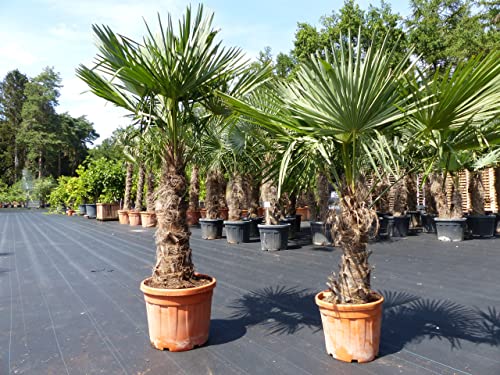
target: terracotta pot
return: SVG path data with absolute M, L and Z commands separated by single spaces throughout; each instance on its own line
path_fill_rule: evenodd
M 248 216 L 248 211 L 247 209 L 243 209 L 242 211 L 241 209 L 241 217 L 244 218 Z
M 258 207 L 257 211 L 257 215 L 260 217 L 263 217 L 265 214 L 265 209 L 262 207 Z
M 206 218 L 206 210 L 207 209 L 203 208 L 201 209 L 200 210 L 200 217 L 202 218 Z
M 118 210 L 118 216 L 119 222 L 120 224 L 124 224 L 128 225 L 129 223 L 129 219 L 128 212 L 130 211 L 126 210 Z
M 67 211 L 67 215 L 69 216 L 73 216 L 75 212 L 75 211 L 70 209 L 68 210 Z
M 228 220 L 228 211 L 230 211 L 226 208 L 223 208 L 219 209 L 219 218 L 223 220 Z
M 349 362 L 355 360 L 359 362 L 368 362 L 373 360 L 378 353 L 379 349 L 382 315 L 382 306 L 384 299 L 382 296 L 378 301 L 364 304 L 336 304 L 328 303 L 324 301 L 327 290 L 316 294 L 315 300 L 320 310 L 324 333 L 327 353 L 339 360 Z
M 200 210 L 192 211 L 194 210 L 187 210 L 187 222 L 189 226 L 197 225 L 199 224 L 199 220 L 201 216 L 201 214 Z M 205 212 L 205 217 L 206 215 L 206 210 Z
M 196 274 L 212 281 L 208 284 L 198 287 L 183 289 L 160 289 L 147 286 L 148 278 L 142 282 L 140 288 L 145 296 L 150 342 L 156 348 L 162 350 L 167 349 L 171 351 L 188 351 L 207 342 L 209 334 L 212 296 L 216 283 L 215 278 L 206 275 Z
M 152 212 L 142 211 L 140 214 L 142 227 L 146 228 L 155 227 L 157 223 L 156 213 Z
M 129 225 L 132 226 L 137 226 L 141 225 L 141 217 L 140 212 L 134 211 L 129 211 L 128 213 Z
M 305 207 L 300 207 L 296 208 L 296 214 L 301 215 L 303 221 L 307 221 L 310 220 L 310 215 L 308 207 L 307 206 Z

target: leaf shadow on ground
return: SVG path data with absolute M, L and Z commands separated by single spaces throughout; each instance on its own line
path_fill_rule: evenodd
M 491 346 L 500 346 L 500 312 L 494 307 L 488 307 L 484 310 L 474 307 L 465 306 L 449 300 L 440 300 L 424 298 L 407 292 L 399 291 L 379 291 L 385 297 L 381 339 L 380 356 L 396 353 L 403 349 L 409 343 L 419 343 L 425 340 L 437 339 L 447 341 L 452 349 L 460 349 L 463 341 L 479 344 L 487 344 Z
M 0 252 L 0 257 L 4 257 L 9 256 L 15 254 L 12 252 Z

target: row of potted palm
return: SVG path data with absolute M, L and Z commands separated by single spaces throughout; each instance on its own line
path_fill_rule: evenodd
M 410 60 L 412 50 L 398 60 L 384 42 L 379 49 L 372 47 L 362 50 L 340 39 L 339 43 L 312 56 L 304 62 L 290 81 L 271 80 L 268 67 L 253 68 L 244 59 L 239 49 L 222 47 L 211 24 L 213 16 L 204 17 L 201 5 L 194 14 L 189 6 L 176 31 L 170 21 L 155 34 L 150 30 L 140 43 L 121 36 L 105 26 L 93 28 L 99 42 L 96 65 L 91 69 L 81 65 L 76 72 L 95 94 L 129 111 L 141 125 L 144 132 L 157 130 L 162 168 L 155 208 L 158 220 L 156 261 L 151 276 L 140 283 L 147 305 L 150 340 L 156 348 L 174 351 L 187 350 L 206 342 L 208 338 L 212 292 L 216 283 L 215 277 L 194 272 L 189 241 L 186 167 L 198 153 L 194 152 L 215 122 L 252 124 L 259 131 L 265 150 L 257 169 L 269 175 L 264 180 L 267 206 L 266 225 L 277 225 L 279 199 L 285 186 L 290 194 L 303 186 L 312 186 L 312 176 L 319 176 L 313 185 L 324 186 L 325 180 L 335 188 L 338 198 L 334 208 L 327 211 L 333 241 L 343 252 L 338 273 L 329 277 L 329 290 L 318 293 L 316 300 L 323 320 L 327 352 L 340 360 L 371 361 L 378 353 L 383 296 L 371 289 L 368 241 L 378 221 L 365 176 L 372 173 L 374 164 L 385 175 L 383 157 L 373 144 L 381 139 L 389 139 L 398 131 L 402 136 L 414 132 L 423 148 L 417 148 L 427 162 L 426 174 L 452 171 L 453 150 L 482 152 L 497 143 L 498 124 L 491 121 L 499 112 L 499 95 L 498 52 L 460 65 L 454 70 L 430 77 L 424 73 L 417 78 L 413 77 L 415 70 Z M 227 166 L 234 185 L 230 201 L 236 202 L 230 218 L 239 218 L 239 169 Z M 207 218 L 216 215 L 216 200 L 207 199 Z M 178 324 L 177 328 L 168 326 L 174 322 Z

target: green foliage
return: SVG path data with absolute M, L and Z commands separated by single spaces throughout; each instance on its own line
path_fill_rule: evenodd
M 68 180 L 72 177 L 64 176 L 60 176 L 57 182 L 57 185 L 51 192 L 49 196 L 48 202 L 50 205 L 50 211 L 55 212 L 59 212 L 63 210 L 67 206 L 71 206 L 70 201 L 70 195 L 67 188 Z
M 85 193 L 85 197 L 88 201 L 104 203 L 112 203 L 117 201 L 123 197 L 124 191 L 124 184 L 125 174 L 123 162 L 108 160 L 103 157 L 98 159 L 87 159 L 87 163 L 78 167 L 77 172 L 81 181 Z
M 50 195 L 51 191 L 55 188 L 56 182 L 53 177 L 50 176 L 45 178 L 35 180 L 32 193 L 30 198 L 35 200 L 39 200 L 43 204 L 45 203 Z

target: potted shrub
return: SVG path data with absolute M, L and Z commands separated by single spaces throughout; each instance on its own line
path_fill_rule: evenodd
M 160 33 L 150 33 L 140 42 L 136 43 L 114 33 L 110 28 L 94 26 L 94 30 L 100 42 L 96 68 L 90 69 L 81 65 L 76 72 L 90 87 L 92 92 L 140 117 L 145 128 L 158 127 L 161 133 L 162 174 L 156 200 L 156 211 L 158 222 L 156 233 L 156 260 L 152 275 L 141 283 L 141 289 L 144 293 L 148 315 L 150 341 L 155 348 L 176 351 L 189 350 L 206 342 L 209 334 L 211 301 L 216 281 L 214 277 L 194 272 L 189 241 L 190 233 L 186 222 L 187 192 L 186 165 L 190 161 L 192 138 L 195 127 L 192 119 L 199 113 L 194 107 L 210 104 L 214 88 L 247 71 L 245 90 L 251 91 L 265 75 L 249 70 L 249 66 L 240 62 L 241 54 L 237 49 L 223 49 L 215 38 L 218 32 L 211 27 L 212 16 L 204 17 L 201 5 L 197 13 L 192 15 L 190 6 L 179 24 L 179 31 L 175 34 L 172 21 L 162 27 L 160 19 Z M 166 316 L 176 317 L 173 319 L 160 319 Z
M 221 238 L 223 229 L 223 219 L 219 217 L 220 209 L 221 186 L 220 181 L 223 177 L 221 172 L 216 169 L 210 169 L 207 173 L 205 187 L 206 185 L 206 196 L 205 201 L 206 217 L 199 220 L 201 228 L 201 235 L 202 239 L 212 240 Z
M 404 103 L 399 91 L 399 84 L 407 67 L 411 50 L 397 62 L 384 42 L 378 51 L 372 46 L 362 53 L 360 44 L 355 50 L 352 44 L 341 39 L 338 45 L 343 54 L 326 50 L 313 56 L 299 67 L 293 80 L 278 83 L 275 90 L 268 94 L 267 100 L 273 103 L 273 111 L 226 97 L 227 101 L 239 111 L 282 139 L 287 137 L 289 142 L 280 165 L 280 176 L 296 173 L 297 160 L 309 160 L 313 163 L 317 162 L 317 154 L 322 158 L 322 165 L 331 166 L 335 189 L 339 196 L 340 211 L 330 210 L 332 223 L 332 237 L 343 253 L 338 274 L 330 277 L 329 290 L 318 293 L 316 299 L 322 318 L 327 352 L 339 360 L 364 362 L 373 360 L 378 352 L 382 315 L 383 297 L 371 289 L 370 279 L 371 269 L 368 263 L 369 254 L 367 245 L 373 224 L 377 219 L 375 210 L 370 207 L 369 191 L 364 186 L 362 176 L 369 171 L 365 162 L 367 153 L 375 153 L 370 147 L 376 138 L 376 133 L 386 131 L 389 124 L 401 119 L 404 115 L 397 109 L 403 107 Z

